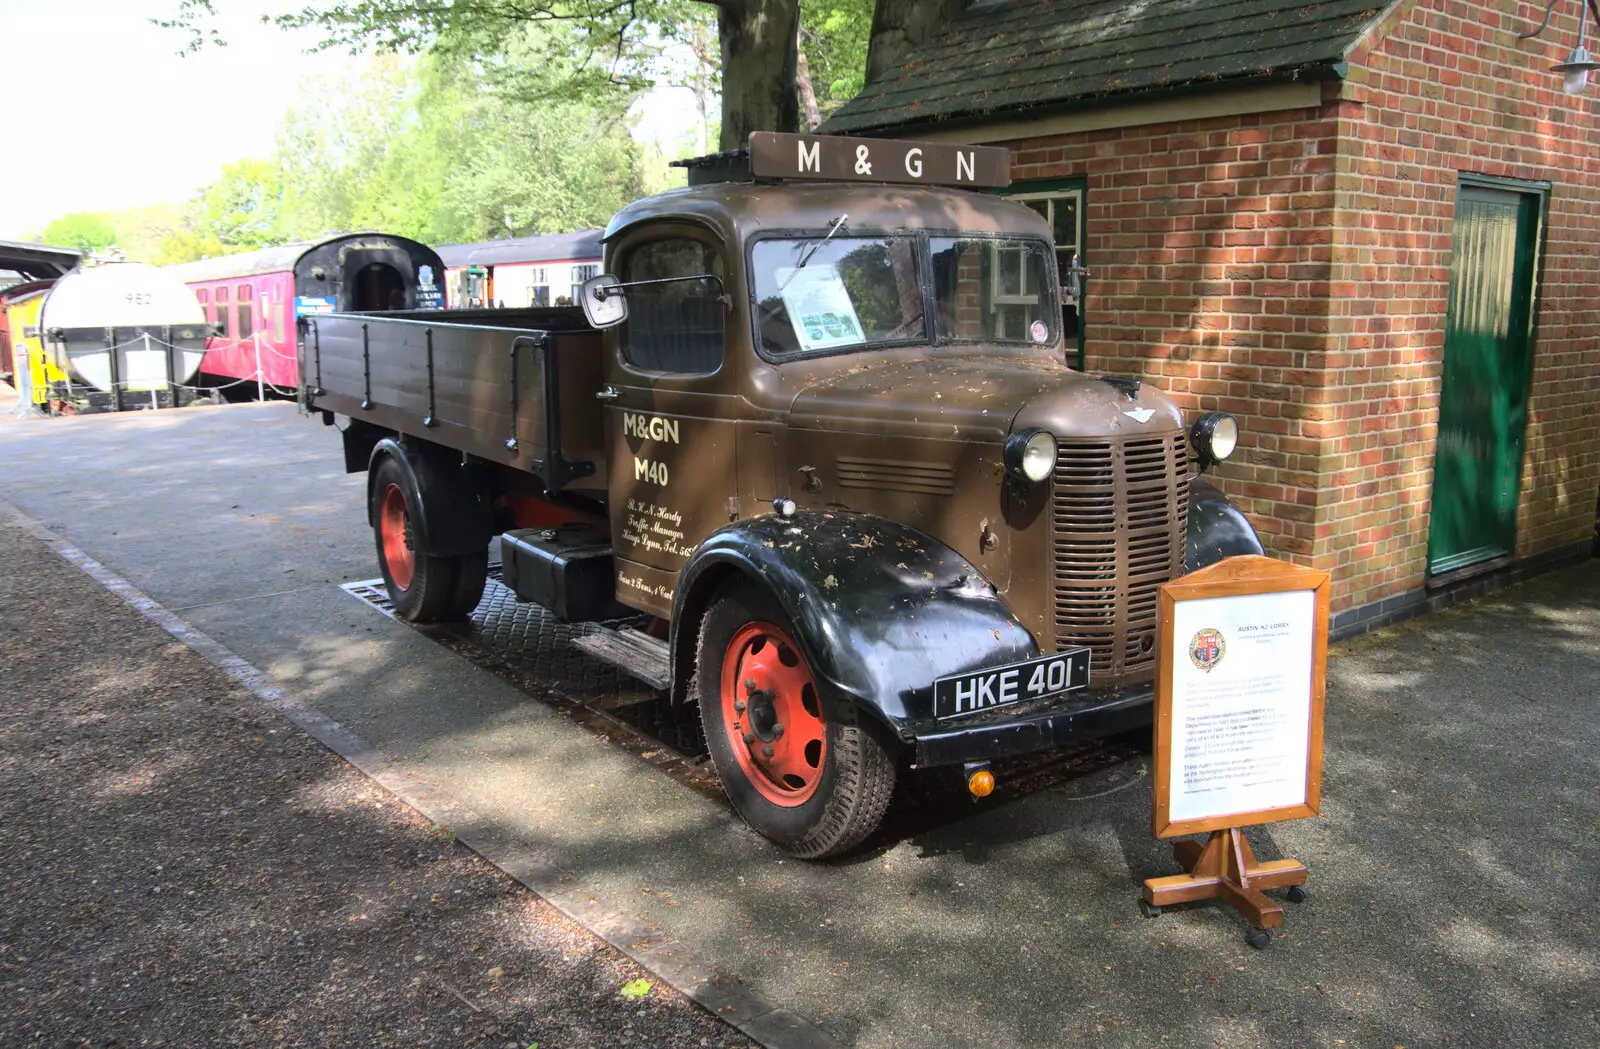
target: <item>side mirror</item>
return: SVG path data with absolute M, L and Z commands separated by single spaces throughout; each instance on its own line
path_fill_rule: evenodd
M 580 301 L 589 324 L 599 330 L 620 324 L 627 319 L 628 309 L 625 289 L 617 276 L 603 273 L 584 282 L 580 290 Z

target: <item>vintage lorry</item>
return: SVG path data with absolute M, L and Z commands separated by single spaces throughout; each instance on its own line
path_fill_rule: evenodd
M 734 808 L 755 828 L 799 857 L 826 857 L 857 845 L 879 824 L 902 768 L 960 765 L 980 795 L 993 759 L 1149 725 L 1160 585 L 1226 555 L 1262 552 L 1252 527 L 1198 472 L 1234 451 L 1238 423 L 1212 411 L 1186 424 L 1171 399 L 1135 379 L 1090 377 L 1067 366 L 1050 228 L 1034 211 L 990 192 L 1010 179 L 1004 149 L 758 133 L 748 149 L 691 165 L 691 186 L 624 207 L 605 229 L 606 273 L 575 290 L 583 308 L 329 315 L 301 321 L 302 405 L 342 425 L 346 469 L 368 472 L 368 511 L 383 575 L 398 615 L 418 623 L 467 615 L 481 599 L 491 541 L 497 538 L 505 586 L 567 620 L 601 624 L 577 644 L 685 704 L 698 706 L 709 751 Z

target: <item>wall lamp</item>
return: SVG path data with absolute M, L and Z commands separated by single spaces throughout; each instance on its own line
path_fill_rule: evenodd
M 1579 0 L 1580 22 L 1577 44 L 1568 56 L 1567 60 L 1552 67 L 1552 72 L 1563 73 L 1563 92 L 1570 95 L 1580 94 L 1586 88 L 1591 70 L 1600 69 L 1600 62 L 1596 62 L 1584 46 L 1585 31 L 1589 13 L 1589 0 Z M 1528 39 L 1539 35 L 1549 26 L 1556 0 L 1550 0 L 1541 24 L 1530 32 L 1517 34 L 1518 39 Z

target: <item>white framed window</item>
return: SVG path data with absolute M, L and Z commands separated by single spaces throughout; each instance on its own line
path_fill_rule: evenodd
M 1075 340 L 1079 348 L 1079 359 L 1081 368 L 1083 337 L 1082 294 L 1072 295 L 1068 293 L 1069 282 L 1068 275 L 1075 262 L 1083 266 L 1085 219 L 1085 189 L 1080 185 L 1067 186 L 1040 184 L 1031 187 L 1025 183 L 1014 186 L 1014 192 L 1005 193 L 1006 198 L 1025 204 L 1050 223 L 1060 279 L 1063 320 L 1063 335 L 1070 347 Z M 1077 285 L 1082 286 L 1083 279 L 1081 275 Z
M 578 303 L 580 299 L 580 291 L 583 283 L 592 278 L 599 275 L 599 264 L 578 264 L 571 267 L 571 303 Z

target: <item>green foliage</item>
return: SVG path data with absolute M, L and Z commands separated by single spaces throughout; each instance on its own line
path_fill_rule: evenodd
M 102 213 L 79 212 L 66 215 L 53 221 L 42 231 L 41 240 L 48 245 L 73 248 L 86 252 L 99 252 L 116 244 L 117 236 L 106 215 Z
M 860 92 L 863 86 L 875 0 L 801 0 L 802 36 L 819 108 L 824 118 Z
M 284 187 L 283 172 L 280 166 L 270 161 L 246 160 L 224 167 L 222 176 L 203 192 L 201 204 L 205 230 L 220 244 L 235 250 L 253 249 L 280 243 L 285 240 Z

